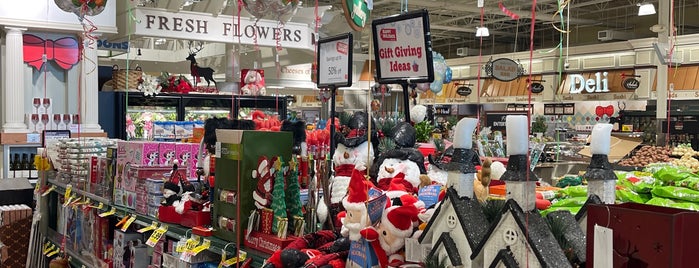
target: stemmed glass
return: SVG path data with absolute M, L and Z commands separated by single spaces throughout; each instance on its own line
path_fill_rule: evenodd
M 41 99 L 39 98 L 33 98 L 33 99 L 32 103 L 34 108 L 35 108 L 35 113 L 39 114 L 38 113 L 38 109 L 41 105 Z
M 46 130 L 48 125 L 49 119 L 49 115 L 47 114 L 41 114 L 41 121 L 43 124 L 45 130 Z
M 33 123 L 34 127 L 34 133 L 38 133 L 38 128 L 37 124 L 39 121 L 39 115 L 37 114 L 31 114 L 31 122 Z
M 55 126 L 55 129 L 58 130 L 59 130 L 59 126 L 61 122 L 61 114 L 54 114 L 53 117 L 53 122 Z
M 73 117 L 72 121 L 74 125 L 75 124 L 80 124 L 80 115 L 78 114 L 74 114 Z
M 66 129 L 69 130 L 70 128 L 71 118 L 70 114 L 63 114 L 63 123 L 66 125 Z
M 43 101 L 43 106 L 45 109 L 45 113 L 48 113 L 48 109 L 51 104 L 51 99 L 49 98 L 44 98 Z

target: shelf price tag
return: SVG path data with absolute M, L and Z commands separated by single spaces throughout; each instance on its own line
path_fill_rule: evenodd
M 116 212 L 116 208 L 112 207 L 109 211 L 105 212 L 99 214 L 98 216 L 102 218 L 105 217 L 112 215 L 114 215 Z M 100 207 L 102 204 L 103 203 L 100 203 Z
M 66 189 L 64 195 L 64 199 L 68 199 L 71 195 L 72 189 L 72 185 L 68 184 L 66 187 Z
M 192 254 L 192 256 L 195 256 L 205 250 L 209 249 L 210 247 L 211 241 L 207 239 L 204 239 L 202 244 L 198 246 L 191 250 Z
M 237 263 L 245 261 L 247 256 L 246 257 L 247 253 L 246 252 L 241 250 L 239 255 L 226 260 L 221 262 L 219 265 L 219 267 L 229 267 Z M 226 256 L 224 255 L 226 254 L 222 255 L 222 258 Z
M 136 220 L 136 216 L 131 215 L 122 226 L 121 231 L 126 232 L 126 231 L 131 224 Z
M 56 189 L 56 186 L 54 185 L 52 185 L 42 193 L 41 196 L 47 196 L 48 194 Z
M 158 229 L 158 222 L 154 221 L 153 221 L 151 225 L 137 230 L 138 233 L 143 233 L 148 231 L 155 230 L 157 227 Z
M 175 250 L 177 253 L 181 253 L 186 251 L 186 241 L 184 240 L 179 240 L 177 244 Z
M 146 244 L 151 247 L 154 247 L 162 237 L 167 231 L 168 227 L 167 225 L 163 225 L 153 232 L 147 241 Z M 156 223 L 154 222 L 154 224 L 158 224 Z
M 46 255 L 50 252 L 55 248 L 55 245 L 48 242 L 44 245 L 43 250 L 43 254 Z
M 101 209 L 105 206 L 104 205 L 101 201 L 97 206 L 91 205 L 89 205 L 90 208 Z
M 60 247 L 55 247 L 55 249 L 52 249 L 54 250 L 50 252 L 45 256 L 50 257 L 60 252 L 60 250 L 61 252 Z
M 192 260 L 190 258 L 194 256 L 193 251 L 200 243 L 201 239 L 197 236 L 192 236 L 186 241 L 184 250 L 180 256 L 180 260 L 188 262 Z
M 64 207 L 68 207 L 70 203 L 74 201 L 75 196 L 69 196 L 71 197 L 66 197 L 62 206 Z

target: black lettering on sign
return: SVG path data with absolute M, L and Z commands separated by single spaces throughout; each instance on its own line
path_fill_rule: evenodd
M 163 16 L 159 16 L 159 29 L 162 30 L 164 29 L 169 31 L 170 30 L 167 24 L 168 22 L 168 18 Z
M 155 16 L 151 15 L 146 15 L 146 29 L 151 29 L 151 26 L 154 22 L 155 24 Z
M 182 18 L 173 18 L 173 31 L 182 31 Z
M 185 31 L 189 33 L 193 32 L 194 30 L 194 20 L 192 19 L 187 19 L 185 22 L 186 28 L 185 26 Z

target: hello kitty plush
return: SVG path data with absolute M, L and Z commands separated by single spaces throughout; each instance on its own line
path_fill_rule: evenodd
M 191 157 L 191 152 L 185 152 L 180 155 L 180 162 L 182 166 L 188 166 L 189 164 L 189 160 Z
M 175 160 L 176 160 L 176 154 L 174 150 L 172 151 L 167 151 L 164 156 L 165 158 L 165 166 L 171 166 L 173 165 Z
M 251 95 L 255 96 L 262 95 L 266 95 L 266 90 L 263 77 L 258 71 L 254 70 L 249 70 L 245 76 L 244 80 L 245 84 L 241 89 L 242 95 Z
M 159 162 L 158 153 L 159 152 L 152 152 L 147 155 L 148 161 L 148 166 L 157 166 Z

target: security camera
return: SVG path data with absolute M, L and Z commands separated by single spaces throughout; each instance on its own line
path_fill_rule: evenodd
M 567 69 L 571 68 L 570 67 L 570 64 L 567 62 L 564 63 L 564 68 Z

